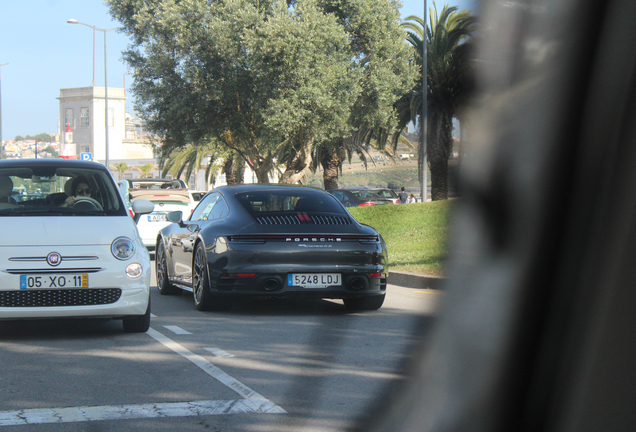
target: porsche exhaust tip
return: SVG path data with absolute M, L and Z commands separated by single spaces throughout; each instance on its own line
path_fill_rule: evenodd
M 350 281 L 349 285 L 352 290 L 362 290 L 365 288 L 366 284 L 364 279 L 359 277 L 358 278 L 354 278 Z
M 262 288 L 267 291 L 274 291 L 279 289 L 282 286 L 281 281 L 275 278 L 266 278 L 262 283 Z

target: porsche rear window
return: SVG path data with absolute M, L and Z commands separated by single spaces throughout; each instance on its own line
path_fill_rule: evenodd
M 277 212 L 309 212 L 313 213 L 320 212 L 346 214 L 334 198 L 326 194 L 310 191 L 287 190 L 283 191 L 257 191 L 238 193 L 235 197 L 244 208 L 252 215 Z

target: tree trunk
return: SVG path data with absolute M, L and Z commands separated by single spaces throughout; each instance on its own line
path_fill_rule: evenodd
M 310 151 L 311 145 L 313 141 L 302 141 L 299 146 L 295 146 L 296 153 L 292 162 L 288 163 L 279 181 L 282 184 L 296 184 L 305 176 L 310 169 L 310 160 L 308 161 L 307 155 Z
M 304 167 L 288 167 L 281 177 L 279 183 L 284 184 L 296 184 L 306 175 L 310 168 L 308 164 L 305 164 Z
M 253 166 L 251 168 L 255 173 L 259 184 L 269 184 L 269 173 L 272 168 L 273 156 L 270 154 L 266 156 L 254 156 L 254 160 L 253 158 L 252 161 Z
M 269 184 L 269 169 L 264 168 L 266 167 L 260 166 L 262 167 L 255 167 L 251 168 L 254 170 L 259 184 Z
M 444 115 L 440 113 L 431 113 L 428 119 L 428 126 L 427 155 L 429 160 L 431 176 L 431 195 L 433 201 L 448 199 L 448 162 L 450 154 L 452 150 L 452 116 Z
M 325 191 L 326 190 L 338 189 L 338 177 L 339 173 L 340 161 L 336 149 L 334 149 L 327 151 L 323 152 L 321 159 L 321 164 L 323 168 L 323 179 Z
M 232 154 L 232 156 L 228 157 L 225 162 L 223 167 L 223 171 L 226 177 L 226 183 L 229 185 L 233 185 L 238 184 L 236 165 L 234 162 L 234 158 Z

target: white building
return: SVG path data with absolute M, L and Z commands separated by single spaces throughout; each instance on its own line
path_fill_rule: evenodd
M 106 140 L 105 126 L 107 121 L 109 139 L 108 152 L 109 164 L 132 160 L 154 160 L 154 156 L 152 146 L 138 136 L 127 131 L 126 98 L 125 89 L 119 88 L 108 88 L 108 120 L 105 116 L 105 87 L 82 87 L 78 88 L 60 89 L 60 95 L 58 99 L 60 103 L 60 136 L 63 138 L 67 123 L 72 128 L 76 154 L 79 158 L 80 153 L 92 153 L 92 159 L 104 163 L 106 158 L 105 140 Z
M 63 142 L 64 132 L 68 123 L 73 133 L 73 141 L 75 145 L 75 156 L 79 157 L 81 153 L 91 153 L 92 159 L 102 163 L 105 163 L 105 87 L 81 87 L 77 88 L 60 89 L 59 135 Z M 108 87 L 108 100 L 109 168 L 118 163 L 125 162 L 129 168 L 123 175 L 111 169 L 116 179 L 120 176 L 130 179 L 140 177 L 140 172 L 134 168 L 150 163 L 157 164 L 152 145 L 143 135 L 141 122 L 126 113 L 126 96 L 125 89 Z M 211 186 L 205 179 L 205 169 L 208 167 L 204 166 L 185 181 L 191 189 L 208 190 Z M 246 165 L 242 181 L 246 184 L 257 182 L 256 174 Z M 220 170 L 215 174 L 217 186 L 226 184 L 225 176 Z M 162 174 L 158 169 L 153 169 L 147 176 L 157 178 Z M 269 177 L 271 182 L 278 182 L 278 174 Z

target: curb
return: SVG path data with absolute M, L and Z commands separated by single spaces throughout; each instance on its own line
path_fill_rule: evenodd
M 396 272 L 390 271 L 387 283 L 390 284 L 406 288 L 423 289 L 441 289 L 445 278 L 443 277 L 404 272 Z

